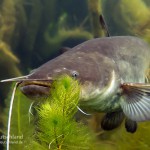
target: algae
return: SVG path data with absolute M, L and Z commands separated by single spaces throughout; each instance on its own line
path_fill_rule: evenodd
M 21 74 L 19 69 L 18 68 L 19 60 L 11 51 L 11 47 L 10 49 L 9 45 L 2 41 L 0 41 L 0 67 L 1 71 L 0 75 L 0 79 L 9 78 L 17 76 L 20 76 Z M 0 105 L 3 105 L 4 107 L 4 101 L 3 101 L 6 97 L 8 94 L 9 88 L 11 84 L 9 83 L 6 84 L 2 83 L 0 85 L 0 92 L 1 90 L 0 97 Z
M 91 25 L 93 36 L 96 38 L 101 37 L 103 35 L 101 25 L 100 27 L 99 18 L 100 14 L 102 14 L 101 1 L 102 0 L 98 0 L 92 1 L 93 0 L 88 0 L 89 13 L 90 15 Z
M 22 35 L 22 39 L 23 38 L 20 44 L 20 47 L 21 51 L 18 51 L 19 56 L 20 55 L 22 62 L 22 63 L 25 68 L 31 65 L 33 50 L 34 52 L 34 47 L 36 44 L 36 40 L 38 36 L 39 28 L 41 23 L 42 9 L 41 1 L 39 0 L 35 0 L 30 2 L 32 3 L 29 5 L 24 5 L 27 7 L 25 7 L 26 9 L 24 10 L 29 10 L 30 8 L 30 11 L 26 12 L 26 26 Z
M 150 8 L 146 1 L 144 0 L 131 0 L 133 1 L 125 0 L 120 0 L 108 1 L 102 0 L 102 9 L 108 25 L 108 27 L 111 33 L 111 35 L 129 35 L 141 37 L 149 42 L 149 34 L 150 24 L 149 20 L 150 14 Z
M 45 44 L 43 45 L 44 51 L 43 51 L 39 53 L 41 57 L 47 58 L 47 56 L 55 57 L 60 54 L 60 51 L 59 51 L 61 47 L 69 47 L 71 48 L 82 42 L 93 38 L 93 35 L 90 33 L 86 31 L 85 31 L 81 28 L 75 28 L 71 29 L 61 28 L 57 30 L 55 30 L 55 27 L 51 24 L 50 24 L 47 29 L 44 35 L 45 40 Z
M 15 49 L 17 46 L 18 45 L 21 32 L 21 28 L 22 30 L 25 23 L 25 16 L 23 6 L 23 2 L 20 0 L 4 0 L 1 2 L 0 11 L 0 40 L 1 40 L 8 44 L 11 48 Z

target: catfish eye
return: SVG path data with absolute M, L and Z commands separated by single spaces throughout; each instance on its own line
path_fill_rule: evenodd
M 71 74 L 74 79 L 76 79 L 79 75 L 80 74 L 76 71 L 72 71 Z

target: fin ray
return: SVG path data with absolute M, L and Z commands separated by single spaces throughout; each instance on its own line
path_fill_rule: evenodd
M 124 99 L 121 103 L 121 108 L 122 106 L 123 111 L 128 118 L 134 121 L 143 121 L 150 120 L 150 84 L 134 83 L 126 83 L 121 86 L 123 90 Z
M 103 30 L 104 30 L 107 37 L 110 37 L 110 35 L 107 25 L 103 16 L 104 15 L 100 15 L 99 18 L 100 25 L 101 25 Z

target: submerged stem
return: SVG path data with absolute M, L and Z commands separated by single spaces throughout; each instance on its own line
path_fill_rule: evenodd
M 59 148 L 59 144 L 57 139 L 56 126 L 54 126 L 54 131 L 55 139 L 57 147 L 58 148 Z

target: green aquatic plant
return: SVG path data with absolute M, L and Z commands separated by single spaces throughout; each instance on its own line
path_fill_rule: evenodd
M 38 122 L 38 130 L 39 130 L 36 136 L 37 138 L 41 143 L 43 145 L 52 149 L 66 150 L 75 149 L 90 149 L 90 145 L 89 145 L 91 138 L 90 134 L 87 129 L 83 124 L 79 123 L 77 123 L 73 117 L 77 111 L 77 107 L 79 99 L 80 92 L 80 88 L 79 83 L 68 76 L 64 76 L 66 77 L 62 77 L 53 84 L 53 88 L 51 90 L 51 97 L 47 99 L 45 103 L 44 103 L 39 107 L 37 108 L 38 112 L 39 119 Z
M 47 29 L 44 35 L 45 42 L 43 46 L 44 51 L 40 51 L 40 55 L 44 57 L 45 59 L 48 56 L 55 56 L 59 54 L 60 54 L 60 48 L 66 46 L 64 47 L 69 46 L 71 48 L 82 42 L 93 38 L 93 36 L 90 32 L 83 30 L 85 29 L 79 28 L 68 29 L 66 28 L 61 28 L 57 30 L 56 31 L 56 27 L 51 24 L 50 24 Z
M 16 76 L 20 76 L 21 74 L 21 73 L 18 67 L 19 63 L 19 59 L 12 53 L 10 46 L 6 43 L 2 41 L 0 41 L 0 69 L 1 71 L 0 76 L 0 80 L 6 78 L 7 75 L 7 78 L 15 77 Z M 2 83 L 0 85 L 0 108 L 4 103 L 3 99 L 4 100 L 7 97 L 9 89 L 9 85 L 10 86 L 12 85 L 9 83 L 6 84 Z
M 88 5 L 90 17 L 92 32 L 95 38 L 103 36 L 103 34 L 99 21 L 99 15 L 102 14 L 101 0 L 97 0 L 93 1 L 94 0 L 88 0 Z
M 145 29 L 149 29 L 149 20 L 150 14 L 149 7 L 145 2 L 145 0 L 131 0 L 133 1 L 125 0 L 120 0 L 108 1 L 102 0 L 103 12 L 110 31 L 112 35 L 139 35 L 139 32 L 143 34 L 142 35 L 146 34 L 143 32 L 144 28 L 142 27 L 145 27 Z M 141 37 L 141 34 L 140 35 Z

